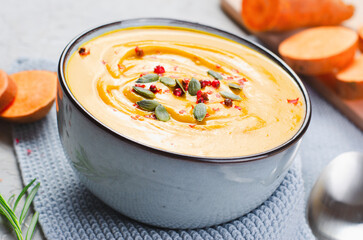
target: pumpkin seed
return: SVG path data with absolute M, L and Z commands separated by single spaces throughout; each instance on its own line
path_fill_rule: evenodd
M 207 73 L 214 78 L 218 80 L 220 80 L 224 78 L 218 73 L 212 70 L 208 70 Z
M 143 97 L 151 99 L 155 98 L 155 97 L 154 93 L 148 90 L 141 87 L 139 87 L 133 86 L 134 91 L 139 95 Z
M 193 112 L 193 114 L 196 120 L 200 122 L 204 119 L 207 113 L 207 108 L 205 104 L 203 103 L 199 103 L 194 107 Z
M 176 82 L 179 87 L 180 87 L 184 94 L 186 94 L 186 92 L 181 82 L 177 79 L 175 79 Z
M 188 91 L 191 96 L 193 96 L 197 95 L 197 92 L 201 89 L 201 85 L 199 81 L 194 78 L 193 77 L 189 83 L 188 87 Z
M 153 100 L 142 100 L 135 103 L 141 108 L 141 109 L 149 111 L 154 111 L 155 109 L 159 104 L 157 101 Z
M 223 91 L 219 92 L 220 95 L 225 98 L 238 101 L 242 100 L 243 99 L 239 96 L 229 92 L 225 91 Z
M 160 80 L 160 82 L 169 87 L 174 87 L 176 86 L 176 82 L 175 79 L 174 79 L 167 77 L 161 77 Z
M 170 116 L 166 109 L 163 105 L 159 104 L 155 109 L 155 115 L 158 120 L 163 121 L 165 122 L 170 120 Z
M 157 74 L 147 74 L 139 78 L 136 82 L 137 83 L 147 83 L 154 82 L 159 80 L 159 75 Z
M 242 89 L 240 85 L 233 83 L 229 83 L 228 85 L 231 89 L 235 89 L 240 90 Z

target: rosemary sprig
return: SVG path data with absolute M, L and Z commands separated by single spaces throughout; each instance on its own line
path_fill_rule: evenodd
M 21 226 L 26 217 L 31 204 L 40 186 L 40 183 L 36 184 L 34 188 L 30 192 L 28 196 L 25 201 L 24 205 L 21 211 L 20 218 L 18 219 L 15 213 L 16 208 L 22 198 L 30 187 L 32 186 L 36 179 L 34 179 L 25 187 L 19 195 L 16 200 L 13 208 L 10 207 L 10 201 L 16 197 L 11 195 L 8 202 L 0 195 L 0 215 L 3 215 L 9 222 L 11 226 L 15 232 L 18 240 L 24 240 L 23 234 Z M 39 217 L 39 213 L 35 212 L 33 216 L 27 231 L 25 239 L 27 240 L 31 240 Z

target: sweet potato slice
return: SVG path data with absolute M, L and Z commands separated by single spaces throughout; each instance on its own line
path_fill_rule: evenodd
M 359 40 L 359 48 L 362 53 L 363 53 L 363 26 L 358 30 Z
M 350 18 L 354 13 L 354 6 L 346 4 L 341 0 L 242 0 L 242 11 L 241 13 L 243 21 L 246 27 L 252 31 L 256 32 L 267 31 L 281 31 L 292 30 L 297 28 L 306 27 L 332 25 L 338 25 L 343 21 Z
M 56 87 L 57 77 L 54 72 L 42 71 L 32 70 L 34 71 L 24 71 L 10 75 L 17 85 L 18 89 L 14 102 L 4 111 L 0 115 L 0 117 L 6 120 L 23 123 L 35 121 L 44 117 L 49 111 L 55 99 L 56 93 Z
M 363 98 L 363 55 L 361 55 L 361 56 L 354 60 L 353 63 L 348 66 L 337 73 L 335 77 L 336 77 L 336 90 L 339 96 L 340 96 L 346 99 L 358 99 Z
M 350 64 L 354 58 L 358 43 L 358 37 L 356 32 L 348 28 L 337 26 L 327 26 L 307 29 L 291 36 L 283 41 L 279 46 L 279 52 L 287 64 L 295 70 L 296 72 L 308 75 L 317 75 L 330 73 L 343 68 Z
M 17 92 L 17 88 L 15 83 L 4 71 L 0 70 L 0 112 L 1 112 L 7 108 L 13 101 Z

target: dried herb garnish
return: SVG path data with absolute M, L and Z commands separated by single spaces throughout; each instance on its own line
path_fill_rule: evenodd
M 134 92 L 141 96 L 146 98 L 151 99 L 155 98 L 155 94 L 149 90 L 145 89 L 141 87 L 139 87 L 133 86 L 133 90 L 136 91 Z
M 208 70 L 207 73 L 214 78 L 218 80 L 220 80 L 224 78 L 218 73 L 212 70 Z
M 37 180 L 34 179 L 24 188 L 17 198 L 12 209 L 9 203 L 10 200 L 14 195 L 10 198 L 8 202 L 0 195 L 0 214 L 4 216 L 8 220 L 16 235 L 18 240 L 24 240 L 22 229 L 21 228 L 22 224 L 26 218 L 28 211 L 33 200 L 40 186 L 40 183 L 36 184 L 34 188 L 30 192 L 26 199 L 20 215 L 19 220 L 15 213 L 17 205 L 27 191 L 33 184 Z M 32 218 L 25 237 L 26 240 L 31 240 L 39 217 L 39 213 L 35 212 Z
M 207 108 L 205 104 L 203 103 L 199 103 L 194 107 L 193 111 L 193 114 L 195 119 L 200 122 L 204 120 L 203 119 L 206 117 L 207 112 Z
M 197 95 L 197 92 L 201 89 L 201 85 L 199 81 L 194 78 L 192 78 L 189 83 L 188 86 L 188 91 L 191 96 L 193 96 Z
M 144 75 L 137 80 L 136 83 L 147 83 L 154 82 L 159 80 L 159 75 L 157 74 L 147 74 L 145 75 Z

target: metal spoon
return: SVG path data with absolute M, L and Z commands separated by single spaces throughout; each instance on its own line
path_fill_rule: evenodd
M 348 152 L 340 155 L 333 160 L 323 171 L 314 186 L 309 196 L 308 207 L 307 211 L 309 224 L 313 232 L 318 239 L 329 240 L 363 240 L 363 154 L 358 152 Z

